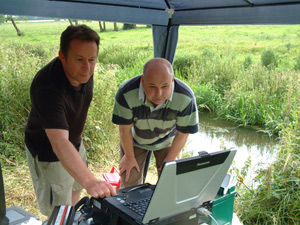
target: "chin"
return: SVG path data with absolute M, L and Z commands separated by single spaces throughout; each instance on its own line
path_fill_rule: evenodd
M 161 101 L 157 102 L 154 102 L 155 105 L 159 105 L 163 103 L 165 101 Z

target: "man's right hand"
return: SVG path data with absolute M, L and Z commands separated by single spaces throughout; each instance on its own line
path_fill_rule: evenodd
M 136 160 L 135 157 L 128 157 L 125 155 L 124 155 L 121 160 L 119 166 L 119 175 L 121 176 L 124 172 L 126 173 L 125 178 L 125 182 L 127 182 L 129 178 L 131 170 L 131 169 L 136 168 L 137 171 L 140 172 L 140 169 Z
M 116 191 L 112 185 L 105 181 L 101 181 L 97 180 L 96 181 L 90 182 L 91 183 L 87 185 L 86 189 L 89 194 L 95 198 L 100 198 L 98 197 L 104 198 L 116 195 Z

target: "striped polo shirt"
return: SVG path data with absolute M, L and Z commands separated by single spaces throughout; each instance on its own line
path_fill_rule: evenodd
M 119 125 L 128 125 L 133 124 L 132 131 L 134 142 L 134 146 L 148 150 L 157 150 L 171 146 L 172 142 L 177 131 L 184 133 L 194 133 L 198 132 L 198 112 L 195 97 L 190 87 L 183 82 L 176 78 L 174 79 L 172 91 L 170 98 L 164 103 L 154 108 L 150 101 L 146 99 L 141 82 L 141 74 L 128 80 L 121 84 L 115 97 L 113 114 L 112 119 L 112 123 Z

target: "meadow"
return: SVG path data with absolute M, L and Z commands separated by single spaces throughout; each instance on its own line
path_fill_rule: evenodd
M 199 111 L 210 111 L 241 126 L 252 126 L 259 127 L 260 131 L 279 136 L 280 149 L 276 161 L 267 168 L 259 171 L 255 181 L 260 183 L 259 187 L 255 188 L 252 180 L 246 180 L 248 164 L 242 170 L 232 169 L 238 193 L 235 199 L 235 211 L 243 224 L 300 224 L 300 121 L 300 25 L 245 25 L 243 26 L 187 26 L 179 28 L 179 41 L 174 63 L 175 75 L 190 85 L 196 95 Z M 26 162 L 24 147 L 24 129 L 30 108 L 29 90 L 32 79 L 36 72 L 58 54 L 60 33 L 69 25 L 65 20 L 60 22 L 22 23 L 17 24 L 23 35 L 19 37 L 11 24 L 0 24 L 0 136 L 1 162 L 5 186 L 7 207 L 16 205 L 42 218 L 38 210 Z M 129 78 L 141 73 L 143 65 L 147 60 L 153 57 L 152 42 L 152 30 L 144 25 L 138 25 L 136 30 L 122 30 L 122 24 L 118 24 L 120 31 L 114 32 L 112 24 L 107 23 L 107 32 L 101 32 L 97 21 L 79 21 L 95 29 L 101 37 L 100 49 L 95 76 L 94 98 L 90 110 L 83 137 L 88 153 L 90 169 L 100 178 L 103 171 L 109 171 L 112 166 L 118 164 L 118 128 L 111 123 L 111 118 L 114 96 L 120 83 Z M 155 178 L 155 172 L 152 164 L 149 174 Z

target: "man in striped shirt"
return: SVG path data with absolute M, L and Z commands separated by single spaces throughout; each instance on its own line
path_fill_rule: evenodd
M 132 78 L 126 81 L 120 86 L 115 98 L 114 108 L 112 120 L 115 124 L 119 125 L 120 141 L 120 162 L 119 167 L 121 178 L 121 187 L 128 187 L 143 183 L 143 172 L 148 151 L 153 151 L 156 161 L 156 166 L 159 174 L 164 161 L 175 160 L 185 145 L 190 133 L 194 133 L 198 132 L 198 115 L 195 97 L 190 87 L 175 77 L 172 66 L 168 61 L 162 58 L 155 58 L 150 60 L 144 65 L 143 74 Z

